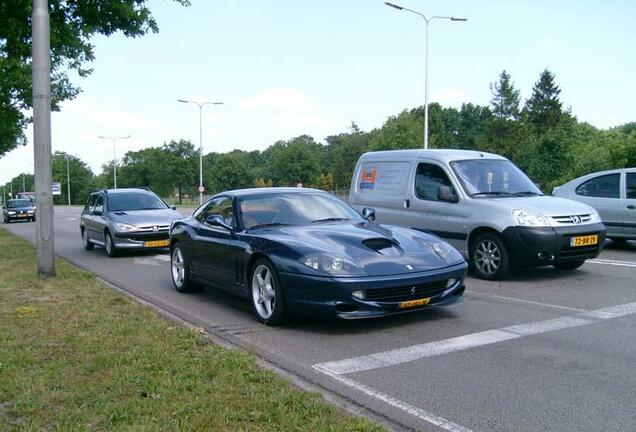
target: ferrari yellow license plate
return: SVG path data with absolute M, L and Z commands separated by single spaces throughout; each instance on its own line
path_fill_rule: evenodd
M 157 241 L 148 241 L 144 243 L 144 247 L 168 247 L 169 245 L 169 240 L 159 240 Z
M 425 298 L 421 299 L 407 301 L 399 302 L 398 307 L 400 309 L 404 309 L 409 308 L 426 305 L 430 302 L 430 298 Z
M 583 236 L 575 237 L 570 238 L 570 246 L 573 247 L 587 246 L 594 245 L 598 244 L 598 235 L 591 235 L 587 236 Z

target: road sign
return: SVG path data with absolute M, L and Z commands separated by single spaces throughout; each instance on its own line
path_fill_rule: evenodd
M 206 190 L 205 189 L 203 186 L 200 186 L 198 189 L 199 192 L 202 193 Z
M 61 183 L 59 182 L 53 182 L 52 185 L 52 195 L 61 195 Z

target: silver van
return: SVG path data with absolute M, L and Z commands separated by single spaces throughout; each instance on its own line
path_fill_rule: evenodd
M 358 160 L 351 183 L 350 204 L 359 212 L 365 207 L 374 207 L 377 221 L 406 226 L 430 232 L 448 241 L 465 257 L 479 277 L 492 280 L 501 279 L 514 267 L 553 265 L 557 269 L 572 270 L 581 266 L 586 259 L 599 256 L 607 232 L 597 212 L 590 206 L 570 200 L 544 195 L 523 172 L 510 161 L 499 155 L 477 151 L 441 150 L 401 150 L 364 153 Z

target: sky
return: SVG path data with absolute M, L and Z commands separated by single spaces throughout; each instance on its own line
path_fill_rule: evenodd
M 199 115 L 197 106 L 176 102 L 180 99 L 221 102 L 225 104 L 203 108 L 203 151 L 263 150 L 277 141 L 308 133 L 321 143 L 328 136 L 347 131 L 353 120 L 363 131 L 381 127 L 389 116 L 424 104 L 425 22 L 420 16 L 386 7 L 381 0 L 275 0 L 192 0 L 189 8 L 167 0 L 151 0 L 147 3 L 158 23 L 161 32 L 130 40 L 120 35 L 93 38 L 95 49 L 94 73 L 87 78 L 70 77 L 83 91 L 76 99 L 63 103 L 61 112 L 52 114 L 52 149 L 75 155 L 86 161 L 96 174 L 113 158 L 113 144 L 97 136 L 132 136 L 116 143 L 116 156 L 176 139 L 187 139 L 199 145 Z M 497 79 L 502 70 L 507 70 L 525 102 L 542 70 L 549 68 L 556 76 L 564 105 L 579 119 L 602 129 L 636 120 L 636 25 L 636 3 L 632 0 L 487 0 L 451 0 L 445 1 L 397 0 L 393 2 L 429 15 L 468 17 L 466 22 L 432 20 L 429 29 L 429 101 L 459 108 L 464 101 L 487 106 L 490 99 L 489 84 Z M 32 127 L 26 131 L 29 144 L 0 157 L 0 184 L 23 172 L 33 173 Z

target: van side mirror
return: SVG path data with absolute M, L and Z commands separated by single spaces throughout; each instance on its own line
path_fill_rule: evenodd
M 458 203 L 459 199 L 453 188 L 449 186 L 439 186 L 437 196 L 438 200 L 441 201 L 453 203 Z
M 214 215 L 210 215 L 205 219 L 205 223 L 211 226 L 221 227 L 226 229 L 228 230 L 232 230 L 233 228 L 225 222 L 224 218 L 221 215 L 217 214 L 212 214 Z
M 172 206 L 170 207 L 171 209 L 176 211 L 177 210 L 177 206 Z
M 374 221 L 375 219 L 375 209 L 370 207 L 364 207 L 362 210 L 362 217 L 366 220 L 370 221 Z

